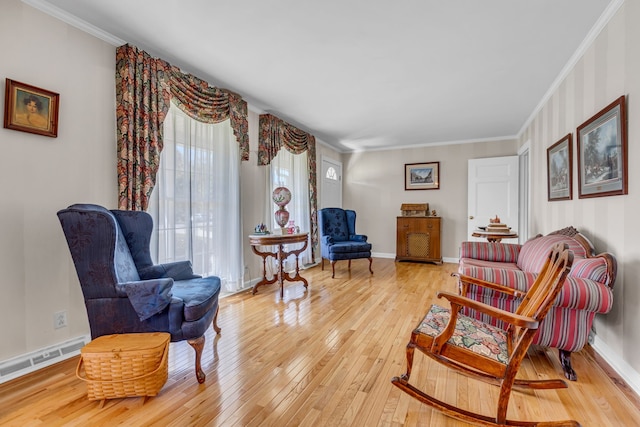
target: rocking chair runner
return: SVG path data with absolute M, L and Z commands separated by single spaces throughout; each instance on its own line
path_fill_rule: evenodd
M 517 372 L 537 331 L 540 321 L 544 318 L 560 291 L 573 262 L 573 255 L 566 244 L 559 243 L 553 247 L 537 279 L 526 295 L 517 295 L 523 299 L 515 314 L 448 292 L 438 292 L 438 298 L 445 298 L 450 302 L 451 310 L 433 304 L 428 313 L 413 332 L 406 351 L 407 371 L 403 376 L 392 378 L 392 383 L 411 396 L 453 418 L 483 426 L 504 426 L 511 425 L 534 426 L 580 426 L 574 420 L 543 422 L 507 420 L 506 416 L 511 391 L 514 386 L 532 389 L 544 389 L 567 388 L 565 380 L 532 380 L 516 379 Z M 496 416 L 492 417 L 468 411 L 432 397 L 409 383 L 415 348 L 438 362 L 463 374 L 500 387 Z M 510 325 L 504 330 L 460 314 L 462 306 L 469 307 L 505 321 Z M 513 294 L 519 292 L 504 286 L 459 275 L 460 280 L 491 288 L 497 291 Z

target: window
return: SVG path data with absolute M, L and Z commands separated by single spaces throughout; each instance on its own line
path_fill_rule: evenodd
M 152 253 L 157 262 L 162 263 L 183 260 L 191 260 L 195 274 L 220 276 L 224 290 L 231 292 L 240 289 L 242 283 L 243 263 L 241 243 L 239 177 L 240 153 L 229 120 L 216 124 L 208 124 L 196 121 L 185 114 L 172 102 L 164 124 L 164 146 L 161 156 L 160 165 L 149 208 L 154 221 L 154 233 L 152 237 Z
M 289 221 L 294 221 L 295 225 L 299 227 L 302 232 L 310 232 L 310 216 L 309 181 L 307 151 L 297 155 L 282 147 L 270 163 L 270 180 L 267 199 L 269 206 L 267 210 L 269 217 L 265 224 L 271 224 L 271 231 L 280 229 L 275 220 L 274 213 L 276 209 L 271 196 L 274 189 L 281 186 L 286 187 L 292 192 L 291 202 L 285 207 L 290 213 Z M 301 265 L 309 264 L 313 262 L 311 254 L 311 241 L 306 250 L 299 255 Z M 295 262 L 291 256 L 289 262 Z
M 338 180 L 338 176 L 336 171 L 334 168 L 330 166 L 327 170 L 326 174 L 326 178 L 332 180 L 336 181 Z

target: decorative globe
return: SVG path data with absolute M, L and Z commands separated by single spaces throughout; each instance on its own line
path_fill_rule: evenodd
M 284 207 L 285 206 L 281 206 L 274 214 L 276 222 L 282 229 L 284 229 L 286 224 L 288 223 L 290 214 L 289 213 Z
M 285 187 L 278 187 L 273 191 L 272 196 L 273 200 L 275 204 L 281 207 L 286 206 L 290 201 L 292 196 L 290 190 Z

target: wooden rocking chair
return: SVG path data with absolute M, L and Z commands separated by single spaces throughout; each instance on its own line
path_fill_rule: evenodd
M 449 301 L 451 309 L 433 305 L 413 333 L 406 349 L 407 371 L 403 376 L 392 378 L 392 383 L 411 396 L 451 417 L 467 422 L 483 426 L 581 426 L 574 420 L 541 422 L 508 420 L 506 416 L 511 391 L 514 386 L 532 389 L 546 389 L 567 388 L 567 383 L 562 379 L 546 380 L 534 380 L 516 379 L 517 373 L 537 330 L 540 321 L 544 318 L 560 291 L 573 262 L 573 255 L 566 244 L 560 243 L 553 247 L 536 281 L 526 294 L 500 285 L 460 275 L 461 281 L 466 281 L 523 298 L 522 302 L 514 314 L 449 292 L 438 292 L 438 298 L 444 297 Z M 434 398 L 409 383 L 412 367 L 414 352 L 416 348 L 436 361 L 465 375 L 499 386 L 500 390 L 495 417 L 474 413 Z M 505 331 L 459 313 L 462 306 L 467 306 L 502 320 L 509 325 Z

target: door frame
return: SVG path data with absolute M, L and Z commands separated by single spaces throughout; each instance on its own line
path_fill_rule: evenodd
M 530 145 L 530 140 L 528 140 L 518 149 L 519 163 L 519 243 L 522 244 L 529 239 L 529 223 L 531 202 L 530 181 L 531 160 Z

